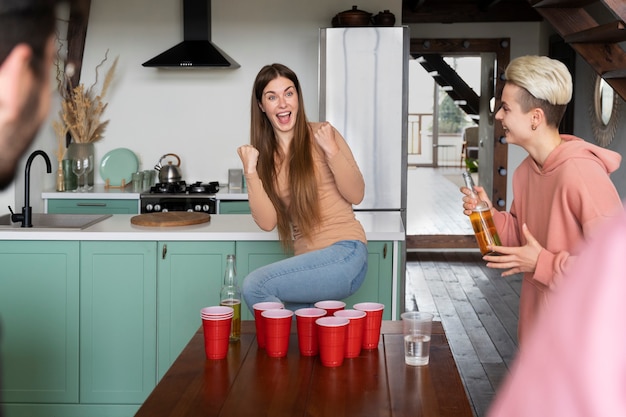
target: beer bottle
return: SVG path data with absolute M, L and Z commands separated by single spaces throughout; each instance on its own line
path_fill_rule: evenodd
M 477 200 L 477 204 L 470 215 L 470 218 L 473 230 L 482 255 L 496 254 L 488 249 L 489 246 L 500 246 L 501 242 L 494 223 L 491 212 L 486 202 L 481 200 L 480 199 L 474 189 L 474 184 L 470 173 L 466 171 L 463 174 L 463 178 L 467 187 L 471 192 L 471 197 Z
M 230 338 L 231 343 L 240 339 L 241 327 L 241 289 L 238 287 L 235 263 L 235 255 L 229 253 L 226 260 L 226 266 L 223 283 L 220 294 L 220 305 L 225 306 L 232 307 L 234 311 L 232 322 Z

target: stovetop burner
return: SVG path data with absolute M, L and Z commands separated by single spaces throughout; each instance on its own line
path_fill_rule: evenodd
M 158 183 L 154 185 L 154 186 L 150 188 L 150 194 L 166 194 L 185 193 L 187 188 L 185 181 L 177 181 L 179 182 L 163 183 Z
M 163 183 L 158 183 L 150 188 L 150 194 L 214 194 L 219 191 L 219 182 L 216 181 L 207 183 L 203 183 L 198 181 L 188 186 L 185 181 L 177 181 L 179 182 Z

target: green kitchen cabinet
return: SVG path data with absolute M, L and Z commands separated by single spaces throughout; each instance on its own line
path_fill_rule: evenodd
M 344 300 L 349 308 L 356 303 L 368 301 L 382 302 L 386 306 L 383 316 L 385 320 L 391 319 L 393 261 L 393 241 L 370 241 L 368 245 L 368 270 L 365 280 L 361 287 L 356 293 Z M 248 273 L 260 267 L 286 258 L 291 255 L 284 252 L 279 242 L 275 241 L 245 241 L 237 243 L 237 270 L 240 284 Z M 242 320 L 251 320 L 253 317 L 244 301 L 242 305 Z
M 201 325 L 200 308 L 212 305 L 219 305 L 226 255 L 235 253 L 235 242 L 158 242 L 157 320 L 158 324 L 158 355 L 157 376 L 159 380 L 167 370 Z
M 139 210 L 139 201 L 136 199 L 48 199 L 47 204 L 47 212 L 57 214 L 138 214 Z
M 80 404 L 141 404 L 156 385 L 157 340 L 156 261 L 157 242 L 95 241 L 81 241 L 80 295 Z
M 248 200 L 239 200 L 227 201 L 219 200 L 219 214 L 249 214 L 251 213 L 249 204 Z
M 391 309 L 392 305 L 393 281 L 393 242 L 389 241 L 370 241 L 368 244 L 368 271 L 365 280 L 357 292 L 349 297 L 343 300 L 346 304 L 346 308 L 351 308 L 354 304 L 362 302 L 377 302 L 382 303 L 386 306 L 383 315 L 383 320 L 392 320 L 392 313 Z
M 79 397 L 79 365 L 78 361 L 79 339 L 79 242 L 34 241 L 0 241 L 0 382 L 0 398 L 7 403 L 12 403 L 9 408 L 2 404 L 9 416 L 22 403 L 48 404 L 77 402 Z
M 241 286 L 245 277 L 250 272 L 260 267 L 288 258 L 293 253 L 285 253 L 279 241 L 240 241 L 236 243 L 237 267 L 237 272 L 239 285 Z M 253 316 L 250 312 L 246 303 L 242 299 L 242 320 L 252 320 Z

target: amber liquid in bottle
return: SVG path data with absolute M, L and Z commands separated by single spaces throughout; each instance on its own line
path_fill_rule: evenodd
M 472 197 L 478 200 L 477 206 L 470 215 L 470 218 L 473 230 L 482 255 L 494 254 L 496 253 L 488 249 L 489 246 L 500 246 L 501 242 L 496 229 L 490 210 L 485 202 L 479 199 L 474 190 L 474 184 L 471 176 L 469 172 L 464 172 L 463 176 L 466 185 L 472 192 Z
M 226 267 L 223 285 L 220 294 L 220 305 L 225 306 L 232 307 L 234 311 L 234 315 L 232 319 L 231 333 L 229 338 L 231 342 L 235 342 L 240 339 L 241 329 L 241 290 L 238 285 L 235 264 L 235 255 L 229 254 L 231 255 L 227 255 Z

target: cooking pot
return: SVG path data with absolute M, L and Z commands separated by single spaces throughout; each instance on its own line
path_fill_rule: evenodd
M 179 169 L 180 165 L 180 159 L 177 155 L 172 153 L 164 154 L 155 166 L 155 170 L 159 172 L 159 183 L 167 183 L 178 182 L 182 180 L 181 170 Z M 177 164 L 173 166 L 173 162 L 171 160 L 166 163 L 168 164 L 164 166 L 162 163 L 168 156 L 174 156 L 177 160 Z
M 379 26 L 394 26 L 395 22 L 395 15 L 388 10 L 385 10 L 380 12 L 375 16 L 373 17 L 373 21 L 374 25 Z
M 372 13 L 367 12 L 362 10 L 359 10 L 355 4 L 351 10 L 347 10 L 339 13 L 332 19 L 332 25 L 335 27 L 347 27 L 370 26 L 372 19 Z

